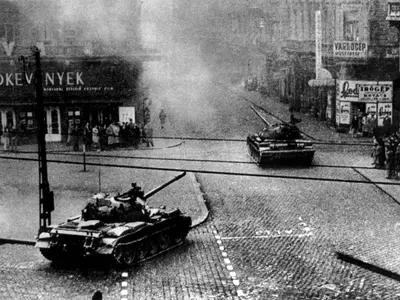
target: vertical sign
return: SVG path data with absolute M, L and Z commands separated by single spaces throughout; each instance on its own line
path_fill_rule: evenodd
M 321 11 L 316 11 L 315 14 L 315 26 L 316 30 L 315 34 L 316 42 L 315 40 L 316 48 L 316 52 L 315 50 L 316 56 L 316 79 L 320 79 L 321 78 L 322 60 L 322 32 L 321 15 Z

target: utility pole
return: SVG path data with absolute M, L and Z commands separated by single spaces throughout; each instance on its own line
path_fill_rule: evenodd
M 44 119 L 43 89 L 43 85 L 40 55 L 40 50 L 36 47 L 32 48 L 35 60 L 35 77 L 36 105 L 37 133 L 38 151 L 39 173 L 39 217 L 40 221 L 39 228 L 39 233 L 46 230 L 47 226 L 51 224 L 51 213 L 54 209 L 54 193 L 50 190 L 48 178 L 45 135 L 46 131 Z

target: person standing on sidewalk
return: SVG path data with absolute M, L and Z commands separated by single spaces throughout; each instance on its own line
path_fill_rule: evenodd
M 143 131 L 144 137 L 148 148 L 149 146 L 154 147 L 153 140 L 153 130 L 149 123 L 147 123 L 144 128 L 144 133 Z
M 387 146 L 386 151 L 386 164 L 387 174 L 386 179 L 393 179 L 395 174 L 394 166 L 394 158 L 395 152 L 394 154 L 395 149 L 394 148 L 394 144 L 389 140 L 386 146 Z
M 159 115 L 160 122 L 161 128 L 162 130 L 164 127 L 167 115 L 166 114 L 163 108 L 161 108 Z
M 10 151 L 15 152 L 13 151 L 17 151 L 17 146 L 19 138 L 19 135 L 18 130 L 15 126 L 11 128 L 10 135 Z
M 357 137 L 357 135 L 359 123 L 358 115 L 353 115 L 352 121 L 351 122 L 350 133 L 352 136 L 353 137 Z
M 92 138 L 93 146 L 95 149 L 96 147 L 98 151 L 100 151 L 99 136 L 99 130 L 97 125 L 95 125 L 92 130 Z
M 9 151 L 10 146 L 11 136 L 12 125 L 10 124 L 9 124 L 4 128 L 3 135 L 4 151 Z

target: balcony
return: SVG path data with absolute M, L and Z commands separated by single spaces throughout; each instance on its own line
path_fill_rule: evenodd
M 388 8 L 386 20 L 390 22 L 392 24 L 390 25 L 398 26 L 398 25 L 400 21 L 400 1 L 390 0 L 388 2 Z

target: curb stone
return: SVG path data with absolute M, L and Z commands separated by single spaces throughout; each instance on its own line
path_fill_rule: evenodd
M 203 192 L 201 191 L 200 184 L 197 180 L 197 179 L 194 173 L 190 172 L 188 174 L 192 181 L 193 185 L 193 189 L 196 196 L 196 199 L 200 208 L 201 213 L 199 217 L 195 220 L 194 221 L 191 227 L 192 228 L 198 227 L 202 224 L 207 220 L 209 215 L 209 211 L 206 204 L 206 201 L 203 196 Z

